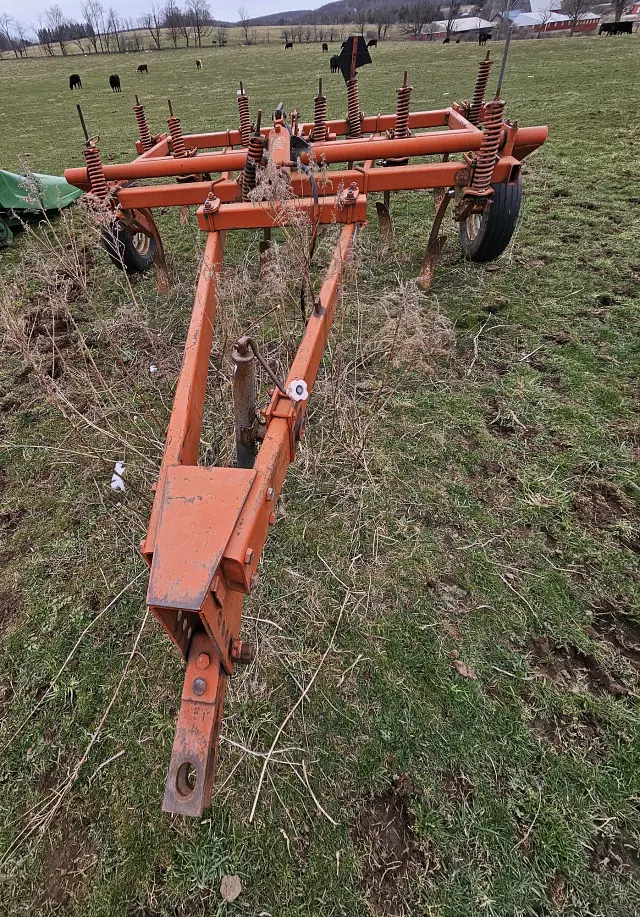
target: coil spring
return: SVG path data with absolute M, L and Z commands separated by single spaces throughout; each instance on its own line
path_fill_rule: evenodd
M 326 97 L 322 95 L 315 96 L 314 109 L 314 125 L 311 132 L 311 140 L 323 142 L 327 140 L 328 131 L 326 123 L 327 117 L 327 102 Z
M 478 72 L 472 100 L 469 112 L 468 119 L 472 124 L 477 125 L 479 121 L 480 112 L 484 104 L 485 94 L 491 67 L 494 62 L 486 58 L 479 63 Z
M 264 138 L 260 135 L 254 135 L 250 138 L 245 165 L 242 177 L 242 200 L 246 202 L 249 200 L 249 192 L 255 188 L 256 182 L 256 173 L 257 165 L 261 162 L 264 149 Z
M 187 154 L 183 136 L 180 124 L 180 119 L 174 116 L 170 116 L 167 123 L 168 123 L 170 133 L 172 141 L 173 158 L 184 158 Z
M 475 164 L 471 186 L 475 192 L 485 192 L 489 189 L 492 175 L 496 160 L 503 129 L 503 114 L 505 106 L 505 101 L 501 99 L 494 99 L 485 105 L 484 131 L 482 142 Z
M 88 174 L 92 193 L 101 201 L 105 200 L 108 194 L 108 186 L 101 161 L 100 150 L 96 147 L 94 143 L 90 142 L 91 143 L 82 150 L 86 161 Z
M 353 138 L 357 137 L 361 137 L 361 124 L 360 109 L 358 80 L 356 76 L 347 81 L 348 110 L 347 114 L 348 132 L 348 136 Z
M 251 133 L 251 122 L 249 110 L 249 100 L 247 96 L 241 93 L 237 96 L 240 122 L 240 130 L 242 145 L 246 147 L 249 146 Z
M 138 127 L 140 141 L 144 151 L 148 151 L 153 146 L 153 141 L 150 133 L 145 114 L 144 107 L 139 104 L 135 104 L 133 109 Z
M 397 98 L 396 121 L 394 135 L 395 139 L 402 139 L 408 137 L 410 133 L 408 125 L 412 87 L 404 86 L 397 90 Z

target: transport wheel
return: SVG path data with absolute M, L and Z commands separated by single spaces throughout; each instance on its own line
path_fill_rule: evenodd
M 490 205 L 483 214 L 471 214 L 459 227 L 461 245 L 467 258 L 476 262 L 487 262 L 496 259 L 504 252 L 512 237 L 520 212 L 522 196 L 522 180 L 520 176 L 514 184 L 501 183 L 492 185 L 494 193 Z
M 145 272 L 152 266 L 157 246 L 155 239 L 141 232 L 133 233 L 120 222 L 116 222 L 107 230 L 103 230 L 102 235 L 103 245 L 112 262 L 118 267 L 131 274 Z

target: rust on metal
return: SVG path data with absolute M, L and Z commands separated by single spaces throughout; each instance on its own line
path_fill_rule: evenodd
M 261 110 L 252 126 L 243 83 L 237 96 L 239 128 L 186 135 L 169 102 L 168 134 L 153 137 L 138 99 L 134 108 L 138 126 L 137 157 L 131 163 L 103 165 L 96 141 L 90 139 L 83 120 L 85 167 L 65 170 L 66 181 L 92 193 L 106 212 L 132 230 L 154 238 L 157 244 L 156 266 L 163 286 L 168 285 L 162 242 L 151 208 L 194 206 L 206 241 L 147 532 L 140 548 L 150 568 L 147 602 L 187 667 L 163 802 L 165 811 L 197 817 L 210 805 L 226 684 L 236 665 L 252 663 L 257 648 L 241 639 L 243 598 L 259 586 L 258 568 L 270 527 L 276 522 L 278 498 L 304 429 L 307 409 L 340 299 L 345 267 L 359 226 L 366 222 L 369 194 L 383 194 L 376 203 L 382 236 L 391 241 L 393 230 L 390 211 L 391 193 L 433 190 L 437 206 L 418 283 L 428 289 L 446 238 L 441 229 L 448 203 L 456 198 L 455 220 L 485 209 L 496 185 L 519 179 L 522 160 L 546 141 L 547 127 L 521 127 L 504 119 L 504 100 L 484 101 L 491 62 L 481 62 L 472 101 L 433 111 L 411 112 L 407 72 L 398 91 L 395 112 L 367 116 L 361 113 L 354 52 L 347 77 L 347 117 L 327 121 L 327 102 L 320 80 L 311 123 L 303 123 L 294 108 L 288 118 L 281 104 L 269 124 L 262 125 Z M 207 467 L 198 461 L 226 231 L 262 229 L 261 258 L 267 255 L 273 228 L 295 225 L 306 212 L 313 227 L 314 240 L 321 225 L 334 224 L 340 229 L 324 278 L 305 322 L 296 354 L 282 379 L 247 333 L 236 340 L 231 361 L 237 468 Z M 251 200 L 263 163 L 279 171 L 289 185 L 285 201 Z M 258 371 L 273 383 L 269 403 L 257 406 Z

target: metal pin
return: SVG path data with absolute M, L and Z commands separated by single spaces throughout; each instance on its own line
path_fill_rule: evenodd
M 255 126 L 255 133 L 258 134 L 260 133 L 261 123 L 262 114 L 262 110 L 258 109 Z
M 135 96 L 136 105 L 140 105 L 139 99 L 137 93 Z
M 404 71 L 403 84 L 403 88 L 405 88 L 407 87 L 408 75 L 408 71 Z
M 89 136 L 84 119 L 80 104 L 76 105 L 81 124 L 84 134 L 87 145 L 89 144 L 90 140 Z
M 318 85 L 318 96 L 322 96 L 323 92 L 322 91 L 323 87 L 323 83 L 322 78 L 319 78 Z
M 170 99 L 168 99 L 168 106 L 170 114 L 170 117 L 173 117 L 173 111 L 172 104 Z

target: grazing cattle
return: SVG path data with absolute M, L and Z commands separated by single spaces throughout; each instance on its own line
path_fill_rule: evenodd
M 339 72 L 339 55 L 335 55 L 330 58 L 330 69 L 331 73 Z
M 113 92 L 121 92 L 121 87 L 119 75 L 113 73 L 109 78 L 109 84 Z
M 148 75 L 148 65 L 146 64 L 139 64 L 137 68 L 137 73 L 147 73 Z
M 80 77 L 77 73 L 75 73 L 69 76 L 69 87 L 71 91 L 75 88 L 82 88 L 82 85 Z
M 367 44 L 367 48 L 370 48 L 377 47 L 378 42 L 377 39 L 370 39 Z
M 443 40 L 443 44 L 447 44 L 450 43 L 450 39 L 451 38 L 447 37 Z
M 486 45 L 486 42 L 491 39 L 491 32 L 489 31 L 479 30 L 479 45 L 482 46 Z
M 285 46 L 285 50 L 289 49 L 293 49 L 293 42 L 291 41 L 286 41 Z
M 630 20 L 629 22 L 621 22 L 605 23 L 600 26 L 599 32 L 600 36 L 604 32 L 607 36 L 625 34 L 632 34 L 632 28 L 633 24 Z
M 197 70 L 201 70 L 202 68 L 202 63 L 201 59 L 196 59 L 196 68 Z
M 462 39 L 458 38 L 455 43 L 459 43 L 462 41 L 460 40 Z
M 323 52 L 327 52 L 329 51 L 329 47 L 327 43 L 322 43 L 322 50 Z

